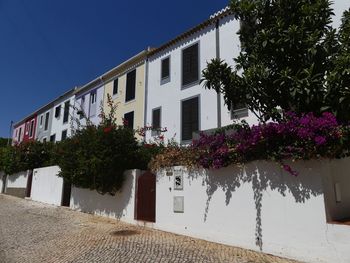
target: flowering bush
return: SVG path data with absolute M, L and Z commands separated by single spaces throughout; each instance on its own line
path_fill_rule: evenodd
M 0 171 L 4 171 L 5 173 L 10 175 L 18 172 L 51 165 L 55 163 L 55 156 L 53 150 L 53 144 L 48 142 L 44 143 L 36 141 L 32 141 L 30 142 L 26 142 L 12 146 L 9 146 L 0 148 Z
M 324 113 L 319 118 L 310 113 L 299 116 L 293 113 L 286 113 L 283 120 L 278 123 L 274 122 L 264 123 L 250 127 L 244 123 L 241 125 L 233 125 L 233 129 L 230 133 L 224 130 L 210 135 L 202 133 L 197 141 L 195 139 L 186 151 L 191 152 L 196 154 L 186 155 L 193 160 L 183 160 L 183 148 L 172 148 L 168 151 L 165 151 L 166 156 L 158 156 L 150 163 L 159 162 L 158 167 L 177 165 L 195 164 L 204 168 L 211 169 L 218 169 L 233 164 L 240 164 L 255 160 L 272 160 L 280 163 L 285 170 L 294 175 L 298 175 L 290 166 L 283 164 L 283 159 L 302 160 L 306 160 L 318 158 L 338 158 L 349 156 L 350 144 L 349 145 L 350 126 L 346 125 L 340 125 L 332 113 Z M 152 167 L 156 167 L 153 163 Z
M 153 157 L 149 163 L 148 166 L 150 170 L 155 171 L 169 167 L 179 165 L 183 165 L 189 168 L 193 168 L 198 166 L 196 161 L 199 157 L 198 152 L 191 147 L 182 146 L 178 144 L 173 141 L 169 141 L 167 146 L 161 149 L 158 154 Z

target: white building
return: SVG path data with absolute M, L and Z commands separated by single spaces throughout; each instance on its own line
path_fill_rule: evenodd
M 213 17 L 170 41 L 154 51 L 150 53 L 148 65 L 148 81 L 146 89 L 147 99 L 147 112 L 146 125 L 166 127 L 168 132 L 164 134 L 166 140 L 173 138 L 179 142 L 191 141 L 193 132 L 215 128 L 232 124 L 234 119 L 231 113 L 224 104 L 223 97 L 212 90 L 206 90 L 200 82 L 202 70 L 206 68 L 208 62 L 214 58 L 219 58 L 224 60 L 229 64 L 233 65 L 233 58 L 237 56 L 240 50 L 239 38 L 236 33 L 239 29 L 239 24 L 228 11 L 216 13 Z M 236 116 L 243 118 L 251 124 L 256 123 L 256 118 L 246 109 L 241 109 L 237 106 Z M 152 132 L 147 132 L 146 140 L 152 139 Z
M 215 91 L 206 90 L 200 82 L 202 78 L 201 72 L 213 58 L 219 58 L 234 67 L 233 58 L 238 57 L 240 50 L 240 43 L 238 33 L 240 22 L 234 19 L 229 10 L 225 9 L 212 16 L 206 21 L 175 38 L 150 53 L 146 71 L 148 81 L 146 87 L 147 100 L 146 105 L 146 126 L 165 127 L 169 130 L 165 134 L 165 140 L 173 138 L 179 142 L 191 141 L 194 132 L 216 128 L 232 124 L 234 120 L 245 120 L 251 125 L 258 122 L 254 114 L 237 105 L 231 113 L 224 104 L 223 96 L 218 96 Z M 332 6 L 334 10 L 333 26 L 338 27 L 344 10 L 350 7 L 350 1 L 337 0 Z M 152 140 L 152 136 L 158 133 L 146 132 L 146 140 Z
M 75 98 L 75 94 L 76 88 L 70 90 L 55 100 L 53 107 L 53 112 L 51 128 L 50 138 L 47 138 L 47 142 L 48 141 L 54 142 L 63 140 L 66 138 L 71 136 L 72 128 L 73 114 L 74 112 L 73 107 Z
M 93 125 L 98 125 L 101 119 L 100 116 L 102 106 L 103 108 L 104 90 L 104 83 L 101 78 L 97 78 L 77 90 L 75 97 L 74 107 L 75 111 L 74 114 L 74 118 L 79 121 L 81 125 L 85 125 L 87 118 Z

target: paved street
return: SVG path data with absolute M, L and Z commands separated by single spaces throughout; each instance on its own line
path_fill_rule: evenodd
M 221 262 L 244 263 L 250 262 L 273 263 L 285 263 L 290 261 L 263 254 L 241 249 L 212 243 L 177 235 L 130 225 L 117 221 L 72 211 L 66 208 L 59 208 L 8 196 L 0 195 L 0 262 L 19 263 L 35 262 L 56 263 L 70 262 L 74 263 L 87 262 L 131 262 L 135 263 L 156 262 L 213 262 L 217 263 Z

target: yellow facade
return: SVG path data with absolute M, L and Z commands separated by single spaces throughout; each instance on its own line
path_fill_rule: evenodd
M 116 116 L 117 118 L 117 124 L 123 124 L 124 114 L 134 111 L 134 129 L 140 128 L 144 126 L 144 118 L 145 96 L 145 65 L 146 64 L 142 63 L 117 76 L 118 80 L 118 93 L 115 95 L 113 95 L 113 91 L 114 79 L 105 84 L 104 99 L 104 104 L 103 106 L 105 114 L 109 112 L 108 101 L 108 94 L 112 97 L 113 101 L 117 106 Z M 131 101 L 125 102 L 126 86 L 127 73 L 128 73 L 136 68 L 136 78 L 135 95 L 135 99 Z M 139 136 L 137 137 L 140 139 L 143 137 Z

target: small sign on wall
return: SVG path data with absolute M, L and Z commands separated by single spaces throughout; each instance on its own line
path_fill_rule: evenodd
M 183 190 L 183 174 L 181 170 L 176 170 L 174 176 L 174 190 Z
M 174 196 L 174 204 L 173 202 L 174 208 L 174 212 L 177 213 L 184 213 L 184 197 L 182 196 Z

